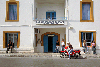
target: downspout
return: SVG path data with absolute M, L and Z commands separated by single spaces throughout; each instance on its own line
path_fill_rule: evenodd
M 68 0 L 67 1 L 67 23 L 69 23 L 69 12 L 68 7 L 69 5 Z M 69 28 L 68 30 L 68 43 L 69 41 Z
M 33 22 L 33 3 L 32 5 L 32 20 Z M 32 44 L 33 37 L 33 33 L 32 35 L 33 31 L 31 34 L 31 40 L 32 38 L 31 42 Z M 31 24 L 31 29 L 32 27 L 32 23 Z

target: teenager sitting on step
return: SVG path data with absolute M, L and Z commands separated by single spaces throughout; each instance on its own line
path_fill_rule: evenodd
M 10 39 L 9 42 L 6 53 L 8 53 L 9 49 L 11 49 L 11 54 L 12 52 L 13 44 Z

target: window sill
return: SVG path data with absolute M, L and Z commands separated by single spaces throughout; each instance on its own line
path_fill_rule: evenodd
M 94 22 L 94 20 L 80 20 L 80 22 Z
M 20 20 L 5 20 L 5 22 L 18 22 Z

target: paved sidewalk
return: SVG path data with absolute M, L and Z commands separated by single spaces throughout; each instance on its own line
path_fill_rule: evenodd
M 0 57 L 60 57 L 60 53 L 0 53 Z M 99 58 L 100 60 L 100 54 L 95 55 L 91 54 L 81 54 L 81 57 L 89 59 L 95 58 Z

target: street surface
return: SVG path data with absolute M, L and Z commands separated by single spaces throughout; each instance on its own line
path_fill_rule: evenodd
M 56 57 L 0 57 L 0 67 L 100 67 L 100 59 L 71 59 Z

